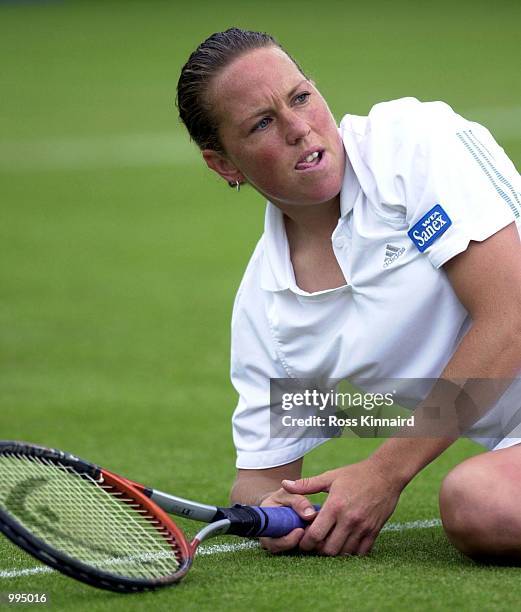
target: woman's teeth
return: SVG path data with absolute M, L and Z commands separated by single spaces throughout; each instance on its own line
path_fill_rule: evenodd
M 319 152 L 317 151 L 315 151 L 315 152 L 309 155 L 305 158 L 305 162 L 310 163 L 314 160 L 319 156 Z

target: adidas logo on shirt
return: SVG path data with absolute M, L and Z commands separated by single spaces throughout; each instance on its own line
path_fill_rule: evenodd
M 401 248 L 387 243 L 386 247 L 386 251 L 383 266 L 384 269 L 388 267 L 395 261 L 404 253 L 406 249 L 402 247 Z

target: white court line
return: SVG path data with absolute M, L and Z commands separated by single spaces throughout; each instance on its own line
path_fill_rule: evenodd
M 18 570 L 8 571 L 4 571 L 0 572 L 0 579 L 7 579 L 42 574 L 46 574 L 55 572 L 55 570 L 49 567 L 45 566 L 36 567 Z
M 167 166 L 183 166 L 187 164 L 203 163 L 195 145 L 189 141 L 188 135 L 182 130 L 167 132 L 109 134 L 94 136 L 24 140 L 0 141 L 0 170 L 11 172 L 44 171 L 84 169 Z M 464 110 L 456 109 L 465 117 L 484 124 L 499 141 L 521 141 L 521 106 L 487 107 Z
M 384 526 L 381 531 L 383 532 L 388 531 L 400 531 L 416 529 L 422 529 L 429 528 L 440 527 L 442 524 L 440 519 L 429 519 L 427 520 L 421 520 L 403 523 L 389 523 Z
M 255 548 L 259 547 L 257 541 L 247 540 L 234 544 L 215 544 L 203 546 L 198 550 L 197 555 L 200 556 L 235 552 L 242 550 Z M 399 532 L 407 530 L 431 528 L 442 526 L 440 519 L 429 519 L 402 523 L 389 523 L 383 527 L 382 532 L 391 531 L 397 531 Z M 9 579 L 44 574 L 54 573 L 57 570 L 44 566 L 23 569 L 6 571 L 7 570 L 0 571 L 0 579 Z

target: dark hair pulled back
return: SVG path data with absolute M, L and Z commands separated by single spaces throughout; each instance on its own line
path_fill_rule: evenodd
M 208 95 L 208 91 L 211 81 L 223 69 L 242 54 L 255 49 L 273 46 L 281 49 L 287 54 L 301 72 L 300 66 L 294 60 L 270 34 L 260 32 L 231 28 L 226 31 L 215 33 L 202 42 L 191 55 L 182 69 L 177 86 L 176 104 L 178 108 L 180 118 L 186 127 L 191 137 L 201 149 L 211 149 L 222 152 L 224 150 L 219 138 L 217 121 Z

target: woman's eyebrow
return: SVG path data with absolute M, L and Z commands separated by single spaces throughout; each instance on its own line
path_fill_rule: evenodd
M 266 108 L 260 109 L 256 111 L 241 122 L 241 126 L 244 122 L 250 121 L 259 116 L 271 112 L 271 106 Z M 287 95 L 288 100 L 292 98 L 295 93 L 299 88 L 304 83 L 308 82 L 308 79 L 304 79 L 298 83 L 295 87 L 293 87 Z

